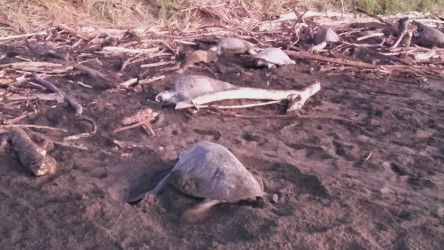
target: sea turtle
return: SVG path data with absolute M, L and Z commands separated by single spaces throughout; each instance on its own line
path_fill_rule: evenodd
M 221 55 L 225 53 L 238 54 L 245 54 L 245 53 L 253 55 L 257 53 L 256 52 L 254 48 L 254 45 L 244 40 L 237 38 L 222 38 L 218 40 L 216 45 L 211 47 L 210 50 L 215 52 L 219 55 Z
M 333 43 L 338 42 L 341 40 L 339 36 L 331 29 L 327 27 L 320 27 L 316 34 L 314 35 L 313 40 L 314 46 L 310 47 L 309 52 L 319 51 L 323 49 L 329 43 Z
M 169 174 L 162 179 L 154 189 L 138 197 L 143 199 L 148 193 L 159 194 L 169 183 L 183 193 L 194 197 L 203 198 L 203 202 L 189 209 L 182 214 L 182 219 L 187 222 L 192 223 L 203 219 L 211 207 L 220 203 L 236 203 L 246 200 L 255 200 L 261 197 L 267 197 L 276 202 L 277 197 L 264 192 L 263 186 L 242 164 L 231 152 L 222 145 L 206 141 L 200 141 L 184 152 L 180 154 L 179 160 Z
M 444 33 L 443 33 L 437 29 L 428 26 L 416 21 L 412 21 L 417 27 L 417 29 L 421 45 L 429 47 L 434 47 L 434 46 L 442 48 L 444 48 Z
M 314 36 L 313 41 L 315 45 L 319 44 L 323 42 L 331 43 L 338 42 L 340 41 L 340 37 L 336 34 L 337 33 L 330 28 L 326 27 L 320 27 L 318 31 Z
M 254 56 L 254 60 L 257 66 L 266 66 L 270 68 L 277 66 L 281 66 L 289 64 L 295 64 L 295 61 L 291 60 L 287 54 L 279 48 L 266 48 L 268 49 L 264 49 L 260 52 Z
M 170 90 L 164 91 L 158 94 L 155 98 L 156 102 L 176 103 L 189 101 L 195 97 L 202 95 L 230 89 L 237 88 L 229 83 L 205 76 L 201 75 L 180 75 L 172 78 L 174 85 L 174 90 Z

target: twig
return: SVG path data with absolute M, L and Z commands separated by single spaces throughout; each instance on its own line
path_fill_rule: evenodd
M 113 133 L 115 133 L 127 130 L 138 127 L 143 125 L 148 121 L 143 121 L 130 125 L 122 127 L 113 131 Z
M 365 161 L 369 160 L 372 155 L 373 152 L 371 151 L 364 161 Z
M 13 124 L 23 119 L 28 117 L 29 115 L 33 113 L 34 112 L 28 112 L 24 114 L 19 116 L 12 119 L 10 119 L 5 123 L 8 124 Z
M 95 37 L 96 36 L 94 36 L 80 32 L 78 32 L 75 30 L 65 25 L 61 24 L 57 26 L 59 27 L 59 28 L 64 30 L 71 34 L 72 35 L 76 36 L 86 41 L 88 41 Z
M 367 11 L 363 9 L 358 7 L 357 9 L 356 7 L 356 11 L 361 12 L 359 13 L 364 13 L 364 14 L 369 16 L 387 25 L 392 29 L 394 28 L 392 23 L 386 21 L 380 17 L 374 14 L 370 13 Z
M 143 68 L 147 68 L 161 66 L 170 64 L 174 64 L 176 62 L 172 61 L 160 61 L 160 62 L 148 64 L 143 64 L 139 67 Z
M 43 85 L 49 89 L 53 92 L 58 94 L 64 97 L 65 100 L 75 109 L 75 113 L 77 116 L 81 116 L 83 112 L 83 108 L 79 102 L 73 97 L 69 95 L 68 95 L 63 91 L 58 88 L 50 82 L 40 77 L 35 73 L 32 73 L 32 78 L 39 83 Z
M 53 140 L 45 135 L 34 131 L 30 131 L 32 134 L 44 140 L 51 141 L 53 144 L 61 146 L 66 147 L 74 148 L 82 150 L 89 150 L 88 148 L 83 146 L 70 144 L 68 143 L 61 142 Z
M 154 48 L 140 49 L 133 49 L 121 47 L 113 46 L 107 46 L 102 48 L 102 51 L 106 52 L 115 53 L 121 53 L 136 54 L 140 54 L 153 53 L 158 51 L 159 49 L 158 47 Z
M 119 87 L 127 88 L 131 86 L 132 85 L 136 84 L 138 81 L 138 79 L 137 78 L 134 78 L 130 79 L 124 82 L 118 84 Z
M 27 34 L 19 35 L 8 36 L 0 37 L 0 41 L 4 41 L 9 40 L 22 38 L 31 37 L 37 35 L 47 35 L 47 32 L 45 31 L 41 31 L 43 32 L 31 33 Z
M 98 79 L 104 81 L 109 87 L 113 86 L 113 84 L 111 80 L 110 80 L 104 75 L 98 71 L 94 69 L 88 67 L 77 63 L 75 62 L 68 61 L 68 63 L 76 69 L 82 71 L 86 73 L 92 77 L 96 79 Z
M 372 33 L 368 35 L 357 38 L 356 41 L 360 41 L 368 39 L 374 37 L 379 37 L 384 36 L 384 33 L 380 32 L 376 32 L 378 33 Z
M 297 16 L 299 16 L 298 18 L 294 23 L 287 34 L 287 36 L 292 35 L 290 34 L 294 32 L 295 25 L 296 26 L 300 21 L 301 19 L 302 21 L 303 16 L 307 13 L 308 9 L 306 9 L 303 14 Z M 294 11 L 296 15 L 296 11 L 294 9 Z
M 161 76 L 153 77 L 148 79 L 142 80 L 139 81 L 140 86 L 141 85 L 150 83 L 160 80 L 164 79 L 167 76 L 162 75 Z
M 26 128 L 31 128 L 44 129 L 57 131 L 66 132 L 68 131 L 65 129 L 56 128 L 52 127 L 38 125 L 22 124 L 8 124 L 6 125 L 0 125 L 0 128 L 11 128 L 15 127 Z

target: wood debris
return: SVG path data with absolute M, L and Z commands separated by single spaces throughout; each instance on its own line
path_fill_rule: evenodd
M 8 137 L 14 147 L 19 160 L 22 165 L 36 176 L 40 176 L 55 173 L 57 164 L 54 158 L 46 154 L 46 150 L 34 144 L 34 143 L 28 135 L 23 129 L 17 127 L 13 127 L 8 130 Z

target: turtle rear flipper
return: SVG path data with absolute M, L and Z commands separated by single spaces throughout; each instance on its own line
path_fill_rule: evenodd
M 205 200 L 192 208 L 189 209 L 184 212 L 181 217 L 181 220 L 187 223 L 195 223 L 200 221 L 206 218 L 211 207 L 220 203 L 222 202 L 218 200 L 209 199 L 205 199 Z

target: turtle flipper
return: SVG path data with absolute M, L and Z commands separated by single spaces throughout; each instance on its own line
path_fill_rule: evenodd
M 188 223 L 195 223 L 205 218 L 208 213 L 209 209 L 213 206 L 220 203 L 220 201 L 219 200 L 205 199 L 204 201 L 194 207 L 187 210 L 182 214 L 181 220 Z
M 164 177 L 155 187 L 155 188 L 147 192 L 142 193 L 134 197 L 130 198 L 127 202 L 128 203 L 137 203 L 145 199 L 148 195 L 153 194 L 151 195 L 156 195 L 163 191 L 166 186 L 167 185 L 168 185 L 170 178 L 170 173 Z

